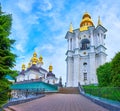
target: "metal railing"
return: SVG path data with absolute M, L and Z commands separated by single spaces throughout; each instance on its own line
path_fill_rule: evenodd
M 78 82 L 78 86 L 79 90 L 80 93 L 84 93 L 84 89 L 80 83 L 81 82 Z

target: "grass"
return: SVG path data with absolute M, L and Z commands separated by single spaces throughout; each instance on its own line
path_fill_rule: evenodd
M 83 86 L 85 93 L 86 93 L 96 96 L 109 99 L 119 101 L 120 103 L 120 87 L 102 87 L 91 85 L 87 86 Z

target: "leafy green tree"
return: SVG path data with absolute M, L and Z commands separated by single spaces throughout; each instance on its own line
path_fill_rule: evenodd
M 10 14 L 6 14 L 2 12 L 1 8 L 1 4 L 0 7 L 0 78 L 3 78 L 5 74 L 6 75 L 7 73 L 11 73 L 12 70 L 10 69 L 13 68 L 15 63 L 15 59 L 16 55 L 11 52 L 11 50 L 12 46 L 15 41 L 15 40 L 10 39 L 9 36 L 11 32 L 10 31 L 12 22 L 12 18 Z
M 12 79 L 16 79 L 16 75 L 17 77 L 19 72 L 17 70 L 13 70 L 12 73 L 8 74 L 12 77 L 14 78 Z
M 109 86 L 111 83 L 111 62 L 107 63 L 105 63 L 105 64 L 100 66 L 97 70 L 97 74 L 99 85 L 100 86 Z
M 13 72 L 12 69 L 14 67 L 15 63 L 15 59 L 16 55 L 11 52 L 12 46 L 15 41 L 15 40 L 10 39 L 9 36 L 11 34 L 10 29 L 11 31 L 12 20 L 12 16 L 9 14 L 4 14 L 6 13 L 2 12 L 1 5 L 0 3 L 0 106 L 7 101 L 8 97 L 8 91 L 10 84 L 4 77 L 5 77 L 5 75 L 10 73 L 11 74 Z
M 118 52 L 113 59 L 111 63 L 111 68 L 112 68 L 111 72 L 112 76 L 111 74 L 112 84 L 113 86 L 120 87 L 120 52 Z

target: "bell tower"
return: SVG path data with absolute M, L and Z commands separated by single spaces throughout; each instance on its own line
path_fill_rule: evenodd
M 66 38 L 68 44 L 68 48 L 66 54 L 67 58 L 66 56 L 67 71 L 66 78 L 67 78 L 66 82 L 68 87 L 74 87 L 78 86 L 78 82 L 83 85 L 92 84 L 98 84 L 97 76 L 96 74 L 96 70 L 98 67 L 106 62 L 106 58 L 107 54 L 105 52 L 106 49 L 104 41 L 106 35 L 105 34 L 106 30 L 107 31 L 102 25 L 100 20 L 100 16 L 98 19 L 98 24 L 96 28 L 89 13 L 85 12 L 82 18 L 79 28 L 74 30 L 71 22 L 70 26 L 70 30 L 67 33 L 65 37 L 65 40 Z

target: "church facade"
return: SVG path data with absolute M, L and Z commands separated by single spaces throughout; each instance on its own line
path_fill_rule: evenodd
M 40 81 L 42 81 L 46 83 L 53 84 L 57 84 L 58 78 L 56 78 L 55 73 L 54 75 L 52 71 L 53 67 L 51 64 L 49 67 L 49 71 L 48 71 L 42 67 L 43 63 L 43 59 L 41 55 L 38 59 L 37 57 L 37 53 L 35 51 L 33 55 L 33 56 L 28 64 L 28 67 L 26 68 L 25 64 L 22 64 L 22 69 L 18 76 L 16 78 L 16 82 L 22 82 L 20 83 L 27 81 L 37 81 L 35 80 Z
M 98 67 L 106 62 L 106 57 L 107 55 L 105 51 L 106 51 L 105 42 L 106 34 L 105 34 L 107 30 L 103 27 L 101 23 L 100 18 L 98 18 L 98 23 L 97 27 L 95 27 L 92 20 L 90 15 L 86 12 L 83 16 L 79 28 L 74 30 L 72 26 L 72 24 L 70 24 L 70 29 L 67 33 L 65 37 L 65 40 L 66 38 L 68 44 L 68 48 L 66 53 L 67 75 L 66 79 L 67 79 L 66 83 L 67 87 L 74 87 L 78 86 L 78 81 L 82 85 L 94 84 L 98 84 L 97 76 L 96 74 L 96 70 Z

